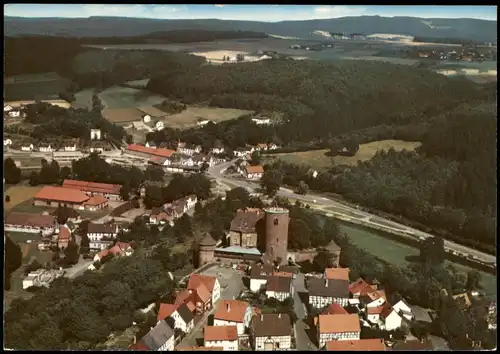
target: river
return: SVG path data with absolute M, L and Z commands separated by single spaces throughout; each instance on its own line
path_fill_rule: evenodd
M 352 240 L 356 245 L 374 255 L 394 265 L 404 265 L 408 263 L 405 258 L 409 255 L 418 255 L 420 251 L 416 248 L 396 241 L 386 237 L 382 233 L 375 230 L 352 224 L 344 223 L 339 223 L 340 232 L 347 234 L 350 240 Z M 481 284 L 486 295 L 496 299 L 497 291 L 496 280 L 496 276 L 480 271 L 481 277 Z M 456 269 L 465 273 L 474 269 L 457 263 L 452 263 Z

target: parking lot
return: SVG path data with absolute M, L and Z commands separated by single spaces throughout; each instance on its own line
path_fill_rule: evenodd
M 221 287 L 221 294 L 219 302 L 223 299 L 232 299 L 237 297 L 244 288 L 244 285 L 242 279 L 244 273 L 235 269 L 220 266 L 214 266 L 200 273 L 204 275 L 217 277 Z M 199 346 L 203 340 L 203 330 L 207 323 L 208 319 L 216 310 L 218 303 L 216 303 L 211 311 L 205 314 L 203 318 L 196 324 L 194 328 L 182 341 L 179 346 Z

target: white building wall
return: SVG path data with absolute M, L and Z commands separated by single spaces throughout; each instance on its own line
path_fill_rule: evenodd
M 212 294 L 212 306 L 214 307 L 215 303 L 220 299 L 220 284 L 218 280 L 219 279 L 215 279 L 214 288 Z
M 410 307 L 406 305 L 403 301 L 399 301 L 399 302 L 392 306 L 393 310 L 394 310 L 398 313 L 402 312 L 400 311 L 411 313 L 413 313 Z M 404 317 L 408 319 L 409 320 L 413 319 L 409 316 L 404 315 Z
M 238 349 L 238 340 L 233 340 L 235 341 L 205 341 L 204 345 L 207 347 L 222 347 L 224 351 L 237 351 Z
M 257 292 L 263 287 L 267 284 L 267 279 L 252 279 L 254 278 L 250 279 L 250 290 L 254 292 Z
M 360 332 L 344 332 L 342 333 L 321 333 L 319 337 L 319 348 L 323 348 L 326 344 L 328 342 L 334 340 L 359 340 L 360 338 Z
M 402 323 L 402 318 L 394 311 L 393 311 L 386 317 L 385 322 L 385 330 L 387 331 L 391 331 L 401 327 Z
M 254 346 L 255 350 L 265 350 L 265 343 L 273 342 L 274 343 L 279 343 L 279 350 L 280 349 L 291 349 L 291 335 L 289 336 L 282 336 L 260 337 L 256 337 L 254 342 Z M 276 349 L 278 346 L 275 345 Z
M 378 307 L 384 304 L 385 302 L 385 300 L 383 298 L 379 298 L 379 299 L 373 301 L 367 304 L 367 307 L 370 308 Z

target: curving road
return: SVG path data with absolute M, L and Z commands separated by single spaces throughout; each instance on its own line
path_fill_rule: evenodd
M 424 238 L 433 237 L 433 235 L 381 217 L 365 212 L 339 202 L 321 196 L 301 195 L 295 193 L 289 189 L 281 188 L 276 195 L 288 198 L 292 198 L 315 206 L 328 212 L 333 216 L 339 217 L 344 220 L 362 224 L 369 227 L 406 234 L 410 237 L 415 238 Z M 252 190 L 260 187 L 258 182 L 229 178 L 223 175 L 224 171 L 236 161 L 236 160 L 213 166 L 208 171 L 209 174 L 221 182 L 227 182 L 233 185 L 243 187 Z M 496 268 L 496 256 L 484 253 L 450 241 L 444 240 L 445 247 L 448 251 L 474 257 L 480 262 L 494 264 Z

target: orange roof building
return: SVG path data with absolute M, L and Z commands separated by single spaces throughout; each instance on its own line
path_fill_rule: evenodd
M 63 181 L 62 187 L 76 189 L 84 192 L 93 193 L 104 194 L 119 195 L 121 187 L 120 185 L 116 184 L 99 183 L 93 182 L 73 180 L 67 179 Z
M 341 315 L 348 314 L 347 310 L 344 309 L 341 305 L 336 303 L 333 303 L 328 306 L 325 309 L 322 314 L 337 315 Z
M 254 174 L 262 174 L 264 173 L 264 169 L 263 166 L 259 165 L 255 165 L 257 166 L 246 166 L 246 173 L 247 175 Z
M 349 285 L 349 292 L 353 295 L 357 296 L 361 296 L 365 295 L 370 292 L 372 292 L 377 289 L 376 285 L 371 285 L 365 282 L 364 279 L 360 278 L 353 283 Z
M 218 326 L 231 325 L 238 325 L 238 330 L 243 334 L 245 327 L 249 325 L 251 318 L 253 312 L 251 306 L 247 303 L 243 301 L 237 300 L 222 300 L 219 304 L 216 311 L 214 315 L 214 324 Z
M 71 188 L 67 188 L 50 186 L 44 186 L 34 197 L 34 202 L 49 202 L 71 204 L 81 204 L 87 201 L 90 197 L 83 192 Z
M 200 346 L 202 347 L 195 347 L 187 346 L 185 347 L 179 347 L 174 350 L 177 351 L 222 351 L 225 349 L 222 347 L 206 347 Z
M 323 348 L 327 342 L 334 340 L 360 340 L 360 333 L 361 329 L 359 316 L 356 314 L 340 314 L 336 315 L 318 315 L 318 338 L 319 348 Z
M 157 156 L 159 157 L 170 158 L 175 152 L 176 151 L 168 149 L 160 148 L 149 148 L 142 145 L 134 144 L 130 144 L 127 148 L 128 152 L 137 153 L 143 155 Z
M 327 342 L 326 347 L 326 351 L 386 351 L 386 347 L 383 339 L 377 339 L 371 339 L 349 340 L 345 340 L 343 341 L 339 340 L 331 341 Z
M 215 346 L 220 347 L 222 341 L 222 345 L 225 350 L 238 350 L 238 332 L 236 326 L 206 326 L 204 332 L 204 344 L 211 347 Z
M 177 309 L 180 305 L 171 304 L 161 303 L 158 311 L 157 320 L 160 321 L 165 319 L 172 315 Z
M 348 282 L 349 278 L 349 268 L 329 268 L 325 269 L 325 278 L 328 279 L 347 280 Z

